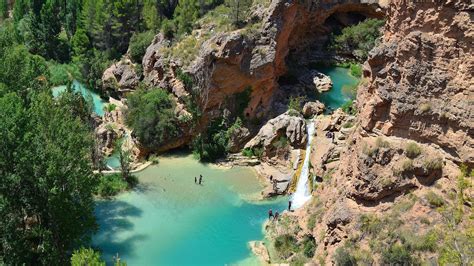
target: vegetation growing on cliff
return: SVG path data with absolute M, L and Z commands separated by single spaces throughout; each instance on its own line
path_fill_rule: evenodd
M 151 149 L 157 148 L 164 144 L 169 139 L 178 136 L 178 129 L 176 125 L 177 119 L 174 113 L 175 104 L 169 93 L 162 89 L 153 89 L 148 91 L 142 88 L 129 96 L 127 102 L 128 108 L 125 115 L 127 125 L 133 129 L 133 134 L 139 139 L 140 143 Z
M 384 20 L 376 19 L 367 19 L 358 24 L 344 28 L 340 34 L 332 35 L 330 47 L 336 51 L 340 53 L 351 54 L 356 59 L 361 62 L 366 60 L 369 52 L 376 44 L 377 39 L 381 36 L 381 28 L 385 22 Z

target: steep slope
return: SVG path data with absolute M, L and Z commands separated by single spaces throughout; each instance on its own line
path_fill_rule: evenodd
M 357 129 L 347 140 L 339 163 L 322 173 L 325 177 L 316 184 L 313 201 L 302 209 L 285 214 L 284 223 L 270 223 L 266 229 L 270 238 L 278 240 L 288 234 L 297 238 L 294 242 L 306 251 L 307 239 L 313 239 L 315 250 L 312 260 L 321 264 L 416 264 L 421 262 L 445 264 L 468 265 L 473 262 L 474 226 L 472 215 L 472 198 L 474 194 L 472 183 L 474 121 L 473 117 L 474 73 L 473 7 L 469 0 L 463 0 L 415 4 L 400 0 L 387 3 L 387 22 L 383 39 L 380 45 L 372 51 L 364 69 L 365 85 L 360 86 L 357 100 L 359 112 Z M 291 253 L 276 252 L 272 260 L 298 262 L 302 256 L 296 247 Z

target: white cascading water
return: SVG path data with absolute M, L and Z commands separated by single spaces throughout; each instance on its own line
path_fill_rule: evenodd
M 311 198 L 311 194 L 308 187 L 309 169 L 311 146 L 311 144 L 315 128 L 314 127 L 314 121 L 307 124 L 308 143 L 307 143 L 305 157 L 303 164 L 302 170 L 297 184 L 296 190 L 292 197 L 292 209 L 296 209 L 300 207 Z

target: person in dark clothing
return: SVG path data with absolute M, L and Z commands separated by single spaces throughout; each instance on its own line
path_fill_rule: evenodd
M 273 180 L 273 178 L 272 174 L 269 178 L 270 182 L 274 181 Z
M 199 180 L 199 185 L 203 184 L 202 183 L 202 175 L 200 175 Z
M 279 212 L 277 210 L 274 215 L 274 220 L 278 221 L 279 216 Z
M 332 143 L 335 143 L 335 133 L 332 133 Z
M 195 184 L 197 184 L 197 177 L 193 178 L 195 179 Z
M 273 213 L 271 208 L 268 212 L 269 218 L 270 219 L 274 217 L 273 214 Z
M 292 202 L 293 201 L 289 200 L 288 205 L 288 211 L 291 211 Z

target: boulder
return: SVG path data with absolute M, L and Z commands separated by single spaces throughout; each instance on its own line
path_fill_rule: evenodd
M 322 103 L 318 101 L 314 101 L 316 102 L 307 102 L 304 106 L 302 111 L 305 118 L 309 118 L 315 115 L 319 115 L 320 114 L 324 111 L 325 107 L 326 106 Z
M 138 85 L 140 78 L 136 73 L 134 64 L 130 60 L 125 58 L 125 59 L 111 65 L 109 68 L 105 70 L 102 77 L 103 89 L 108 90 L 123 92 L 128 91 L 135 89 Z
M 299 77 L 299 82 L 306 87 L 310 89 L 314 89 L 315 88 L 318 92 L 322 92 L 329 91 L 332 87 L 333 86 L 332 81 L 329 76 L 326 75 L 316 70 L 310 70 L 306 72 L 306 73 Z
M 230 135 L 229 138 L 228 148 L 230 153 L 236 153 L 240 151 L 244 146 L 246 142 L 250 139 L 250 132 L 247 128 L 243 127 L 241 127 L 233 130 Z
M 245 145 L 245 148 L 264 148 L 264 154 L 268 157 L 273 157 L 275 148 L 273 144 L 281 137 L 286 137 L 289 144 L 294 148 L 304 148 L 307 142 L 306 121 L 300 116 L 292 116 L 289 111 L 270 120 L 262 127 L 257 135 Z

